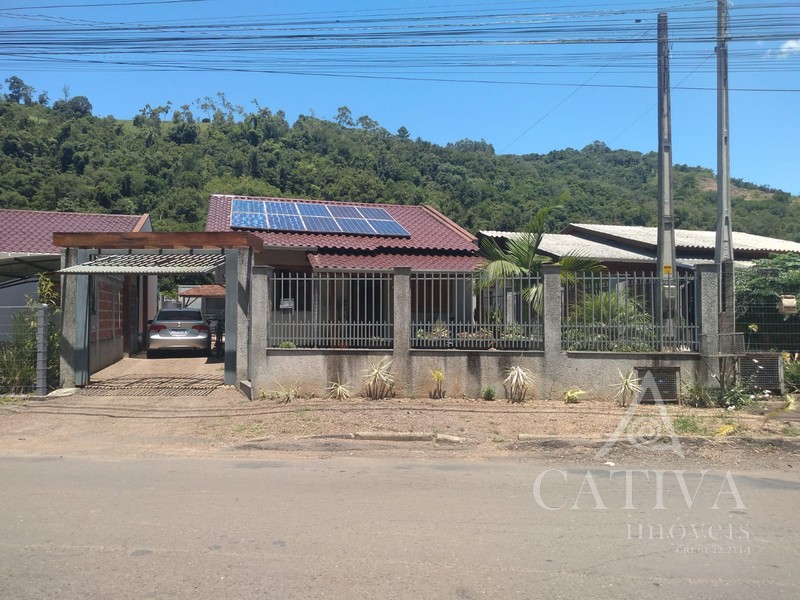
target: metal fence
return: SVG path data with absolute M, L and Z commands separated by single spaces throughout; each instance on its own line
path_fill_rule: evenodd
M 48 309 L 45 304 L 35 306 L 10 306 L 0 307 L 0 393 L 9 394 L 36 394 L 42 396 L 47 395 L 48 377 Z
M 389 273 L 340 273 L 276 271 L 271 278 L 270 290 L 272 307 L 267 333 L 269 347 L 328 348 L 391 348 L 393 344 L 393 276 Z
M 737 320 L 736 325 L 737 331 L 744 335 L 744 345 L 747 352 L 800 352 L 800 314 L 781 314 L 777 309 L 777 298 L 775 303 L 743 306 L 737 306 Z
M 697 351 L 698 327 L 695 312 L 695 284 L 693 275 L 680 275 L 661 278 L 642 274 L 583 273 L 562 287 L 562 349 L 573 351 L 653 352 L 658 351 Z
M 537 299 L 541 298 L 541 279 L 536 276 L 510 278 L 492 285 L 482 286 L 472 273 L 419 273 L 411 275 L 411 348 L 517 349 L 538 350 L 543 348 L 543 331 Z

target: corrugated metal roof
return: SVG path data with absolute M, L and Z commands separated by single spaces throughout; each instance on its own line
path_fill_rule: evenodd
M 149 229 L 149 217 L 145 215 L 126 215 L 71 213 L 6 209 L 0 209 L 0 252 L 23 252 L 60 254 L 61 249 L 53 245 L 53 233 L 58 232 L 131 232 Z
M 336 250 L 377 251 L 426 251 L 477 252 L 475 237 L 452 221 L 431 207 L 419 205 L 397 205 L 338 202 L 335 204 L 383 208 L 410 233 L 409 238 L 365 236 L 342 234 L 254 231 L 268 247 L 313 248 Z M 241 196 L 211 195 L 206 231 L 232 231 L 230 224 L 231 203 L 234 198 L 245 198 Z M 309 200 L 258 197 L 253 199 L 273 201 L 315 203 Z
M 59 273 L 68 274 L 128 274 L 145 275 L 190 274 L 207 273 L 225 264 L 225 254 L 121 254 L 105 256 L 92 261 L 60 270 Z
M 657 227 L 651 227 L 587 224 L 572 223 L 561 232 L 566 234 L 585 232 L 619 240 L 638 242 L 655 248 L 657 241 Z M 800 252 L 800 243 L 741 232 L 734 230 L 732 239 L 734 250 L 747 251 L 778 252 Z M 716 233 L 712 231 L 700 231 L 676 229 L 675 234 L 676 247 L 682 248 L 715 249 Z
M 541 252 L 557 258 L 569 254 L 590 258 L 600 261 L 617 261 L 651 263 L 655 262 L 654 254 L 646 251 L 639 251 L 621 248 L 604 243 L 585 239 L 569 234 L 544 234 L 539 248 Z M 480 234 L 487 237 L 504 238 L 510 239 L 524 235 L 518 232 L 488 231 L 481 231 Z

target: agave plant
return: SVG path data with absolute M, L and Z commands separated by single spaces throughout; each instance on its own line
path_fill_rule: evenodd
M 374 399 L 380 399 L 389 397 L 393 394 L 393 390 L 395 383 L 395 377 L 391 370 L 392 360 L 390 356 L 386 355 L 376 362 L 371 362 L 369 368 L 365 371 L 364 383 L 366 387 L 367 397 Z
M 508 399 L 512 402 L 525 402 L 528 391 L 535 385 L 535 381 L 530 370 L 520 366 L 514 366 L 504 371 L 505 378 L 503 384 Z
M 432 399 L 440 399 L 445 397 L 445 392 L 442 387 L 442 385 L 445 379 L 444 373 L 442 369 L 435 369 L 431 371 L 431 376 L 435 386 L 433 390 L 430 395 Z
M 643 390 L 641 379 L 637 377 L 633 368 L 632 368 L 625 374 L 618 370 L 621 379 L 615 398 L 619 398 L 619 404 L 624 408 L 629 401 L 639 397 Z
M 326 388 L 326 397 L 330 399 L 339 400 L 339 401 L 348 399 L 352 396 L 352 392 L 348 383 L 342 383 L 339 374 L 337 374 L 337 378 L 335 382 L 334 381 L 330 382 Z

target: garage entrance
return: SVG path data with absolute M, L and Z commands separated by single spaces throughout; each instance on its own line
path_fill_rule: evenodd
M 98 370 L 97 365 L 93 369 L 91 356 L 111 352 L 116 360 L 121 359 L 134 336 L 146 333 L 149 310 L 147 295 L 141 293 L 142 286 L 148 287 L 145 278 L 160 275 L 183 275 L 218 271 L 225 282 L 225 303 L 226 341 L 224 355 L 224 383 L 231 386 L 249 378 L 249 283 L 254 251 L 260 251 L 264 243 L 256 236 L 248 232 L 180 233 L 55 233 L 53 239 L 56 246 L 63 247 L 62 290 L 63 321 L 61 351 L 61 387 L 86 387 L 92 373 Z M 104 320 L 95 314 L 104 307 L 92 306 L 96 296 L 92 286 L 99 285 L 105 277 L 122 283 L 122 305 L 120 317 L 123 331 L 123 344 L 99 348 L 104 341 L 90 335 L 90 323 Z

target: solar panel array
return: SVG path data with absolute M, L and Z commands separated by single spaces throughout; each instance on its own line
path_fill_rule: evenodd
M 245 199 L 233 199 L 231 210 L 231 228 L 237 228 L 274 231 L 326 233 L 338 233 L 393 237 L 410 237 L 409 232 L 402 226 L 383 208 L 345 205 Z

